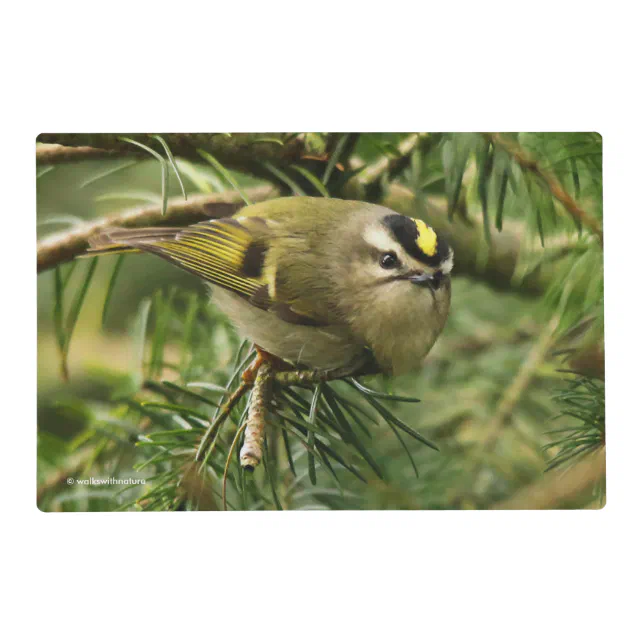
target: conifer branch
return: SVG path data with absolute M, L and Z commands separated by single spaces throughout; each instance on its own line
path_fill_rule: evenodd
M 524 170 L 531 173 L 546 185 L 553 198 L 559 202 L 577 222 L 584 225 L 594 233 L 603 245 L 603 230 L 600 222 L 585 211 L 563 187 L 555 175 L 542 168 L 538 161 L 534 159 L 519 145 L 504 138 L 498 133 L 485 133 L 484 135 L 489 142 L 502 149 Z
M 198 154 L 199 149 L 206 151 L 230 168 L 248 170 L 249 166 L 253 167 L 260 161 L 267 161 L 280 164 L 296 161 L 306 154 L 306 143 L 303 135 L 277 134 L 258 134 L 166 133 L 158 133 L 171 149 L 174 156 L 201 162 L 203 158 Z M 108 157 L 148 157 L 147 152 L 127 141 L 123 137 L 165 151 L 154 140 L 155 133 L 137 134 L 106 134 L 52 133 L 38 135 L 37 143 L 50 145 L 38 145 L 36 149 L 37 164 L 53 164 Z

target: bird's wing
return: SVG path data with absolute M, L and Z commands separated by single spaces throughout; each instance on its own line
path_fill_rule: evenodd
M 280 293 L 275 287 L 275 271 L 267 270 L 265 265 L 272 232 L 269 226 L 256 217 L 243 223 L 231 218 L 203 222 L 181 229 L 172 228 L 116 229 L 105 231 L 90 240 L 89 255 L 137 250 L 152 253 L 209 282 L 224 288 L 243 298 L 256 307 L 272 312 L 281 319 L 294 324 L 319 326 L 327 324 L 327 320 L 319 315 L 304 313 L 292 305 L 292 297 L 288 301 L 280 297 Z

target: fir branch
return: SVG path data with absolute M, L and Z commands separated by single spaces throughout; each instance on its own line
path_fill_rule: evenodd
M 546 170 L 519 145 L 504 138 L 498 133 L 486 133 L 482 135 L 493 145 L 503 149 L 523 170 L 531 173 L 545 185 L 554 199 L 558 201 L 579 224 L 583 224 L 594 233 L 603 245 L 603 230 L 600 222 L 582 209 L 572 196 L 568 194 L 554 174 Z
M 188 225 L 207 219 L 231 216 L 245 204 L 237 192 L 224 192 L 190 197 L 186 200 L 180 198 L 169 200 L 165 218 L 162 212 L 162 208 L 158 206 L 149 206 L 124 211 L 88 222 L 59 234 L 50 236 L 38 243 L 37 252 L 37 269 L 38 273 L 74 259 L 86 251 L 89 238 L 107 228 L 116 227 L 134 228 L 157 225 L 162 222 L 166 225 Z M 254 202 L 268 199 L 275 195 L 273 188 L 269 186 L 263 186 L 248 191 Z
M 162 136 L 174 156 L 196 161 L 202 160 L 197 150 L 201 149 L 213 155 L 228 167 L 245 170 L 261 161 L 269 161 L 280 165 L 299 160 L 307 153 L 303 135 L 294 136 L 286 134 L 260 134 L 168 133 L 133 134 L 129 133 L 108 134 L 53 133 L 38 135 L 37 143 L 46 144 L 36 146 L 37 164 L 53 164 L 108 157 L 145 157 L 146 153 L 123 140 L 123 137 L 149 145 L 155 136 Z

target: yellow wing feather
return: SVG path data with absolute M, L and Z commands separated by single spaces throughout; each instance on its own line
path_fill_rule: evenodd
M 154 253 L 205 280 L 237 293 L 246 298 L 251 298 L 255 292 L 266 283 L 259 277 L 251 277 L 244 274 L 244 264 L 247 252 L 254 240 L 252 233 L 233 219 L 221 219 L 201 223 L 182 229 L 152 229 L 130 230 L 118 229 L 106 232 L 91 240 L 89 254 L 99 254 L 112 251 L 123 252 L 134 249 Z

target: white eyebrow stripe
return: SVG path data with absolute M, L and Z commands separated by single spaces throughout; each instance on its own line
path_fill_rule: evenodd
M 452 271 L 454 263 L 453 259 L 454 255 L 452 250 L 450 249 L 449 256 L 441 263 L 439 268 L 443 273 L 448 274 Z
M 392 250 L 395 246 L 397 248 L 399 245 L 393 241 L 387 231 L 382 226 L 370 226 L 363 232 L 363 239 L 370 245 L 384 252 Z

